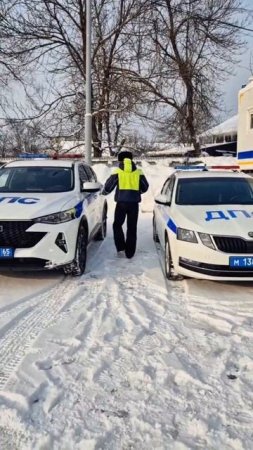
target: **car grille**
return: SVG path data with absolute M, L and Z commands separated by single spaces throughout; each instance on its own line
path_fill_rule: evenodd
M 41 232 L 27 232 L 26 230 L 33 225 L 33 221 L 0 221 L 0 246 L 2 247 L 25 248 L 29 248 L 35 246 L 47 233 Z
M 239 254 L 252 254 L 253 256 L 253 241 L 244 240 L 244 239 L 237 237 L 217 236 L 213 236 L 216 245 L 219 250 L 226 253 Z

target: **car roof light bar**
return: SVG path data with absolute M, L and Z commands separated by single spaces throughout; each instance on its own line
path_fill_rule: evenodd
M 207 169 L 208 168 L 204 165 L 177 165 L 179 166 L 175 166 L 176 171 L 177 170 L 186 171 L 206 171 Z
M 71 154 L 65 153 L 67 154 L 54 154 L 52 157 L 52 159 L 84 159 L 84 154 Z
M 225 170 L 240 171 L 240 166 L 238 165 L 216 165 L 212 166 L 210 166 L 208 167 L 209 171 L 210 169 L 215 170 Z
M 177 165 L 179 166 L 175 166 L 175 170 L 182 171 L 200 171 L 219 170 L 225 170 L 236 171 L 240 171 L 240 166 L 238 165 L 215 165 L 211 166 L 201 165 Z

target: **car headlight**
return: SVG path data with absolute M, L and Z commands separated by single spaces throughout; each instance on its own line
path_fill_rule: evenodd
M 194 243 L 198 243 L 196 235 L 194 231 L 181 228 L 178 228 L 177 231 L 177 239 L 180 240 L 189 242 Z
M 206 233 L 198 233 L 199 236 L 201 240 L 202 244 L 212 249 L 215 249 L 215 247 L 210 235 Z
M 67 222 L 72 220 L 76 218 L 76 210 L 75 208 L 71 208 L 71 209 L 64 211 L 51 214 L 47 215 L 34 219 L 34 222 L 37 223 L 56 224 Z

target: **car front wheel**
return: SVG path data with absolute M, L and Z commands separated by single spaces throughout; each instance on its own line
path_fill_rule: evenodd
M 86 265 L 87 253 L 87 232 L 84 225 L 81 225 L 78 232 L 76 244 L 76 250 L 75 259 L 69 264 L 64 267 L 64 273 L 68 275 L 77 276 L 79 276 L 83 274 L 85 270 Z
M 153 238 L 154 242 L 158 243 L 159 241 L 159 239 L 156 226 L 155 216 L 153 216 Z
M 164 264 L 165 274 L 167 279 L 171 279 L 172 275 L 172 262 L 170 249 L 169 242 L 168 238 L 166 236 L 165 241 L 165 249 L 164 260 Z
M 95 240 L 104 240 L 106 236 L 107 232 L 107 207 L 104 207 L 102 217 L 102 222 L 100 227 L 95 237 Z

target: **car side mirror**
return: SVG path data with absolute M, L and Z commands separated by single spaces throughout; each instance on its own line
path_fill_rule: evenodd
M 169 201 L 167 196 L 163 194 L 160 194 L 156 196 L 154 200 L 155 200 L 155 203 L 160 204 L 166 206 L 170 206 L 171 204 L 171 202 Z
M 98 182 L 84 182 L 82 185 L 81 190 L 87 192 L 97 192 L 101 190 L 102 186 L 102 184 Z

